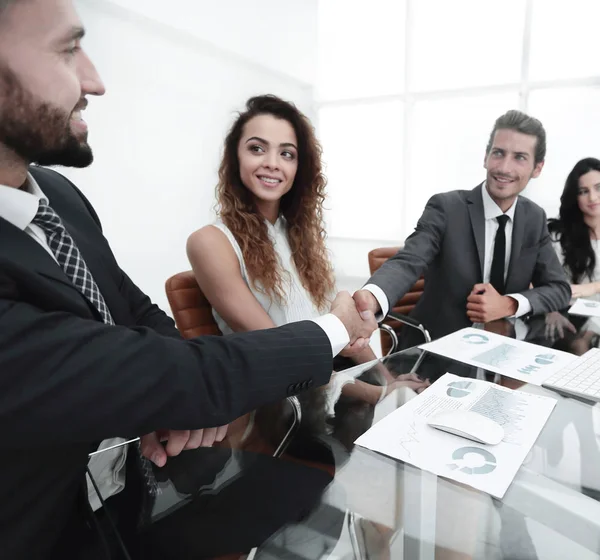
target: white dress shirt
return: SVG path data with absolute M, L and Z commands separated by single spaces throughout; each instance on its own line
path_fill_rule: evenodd
M 485 238 L 483 283 L 489 283 L 490 278 L 496 232 L 499 226 L 496 218 L 504 213 L 493 200 L 487 190 L 485 182 L 481 188 L 484 209 L 485 227 Z M 512 236 L 515 210 L 518 198 L 505 214 L 509 217 L 505 227 L 506 249 L 504 275 L 506 281 L 511 256 Z M 386 316 L 389 310 L 389 306 L 386 295 L 381 288 L 373 284 L 368 284 L 363 288 L 368 290 L 374 295 L 378 302 L 382 311 L 382 317 Z M 520 294 L 506 294 L 510 297 L 516 300 L 518 305 L 517 311 L 513 317 L 519 317 L 531 311 L 531 305 L 528 299 Z
M 26 183 L 19 189 L 0 185 L 0 216 L 27 234 L 37 242 L 56 260 L 48 244 L 44 230 L 32 223 L 38 209 L 40 200 L 48 200 L 33 177 L 28 173 Z M 93 456 L 88 465 L 104 499 L 116 494 L 125 487 L 125 472 L 124 468 L 127 454 L 127 446 L 123 446 Z M 333 356 L 337 355 L 350 341 L 348 333 L 344 325 L 339 318 L 332 314 L 328 314 L 313 319 L 325 332 L 331 343 Z M 88 498 L 94 511 L 101 507 L 101 503 L 88 479 Z M 101 443 L 99 450 L 126 441 L 121 438 L 112 438 Z

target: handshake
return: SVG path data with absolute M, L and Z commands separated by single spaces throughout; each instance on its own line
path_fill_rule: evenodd
M 344 351 L 344 355 L 351 355 L 359 352 L 365 348 L 369 343 L 371 334 L 377 329 L 377 322 L 374 315 L 381 309 L 375 297 L 368 290 L 359 290 L 352 296 L 346 291 L 338 293 L 331 307 L 331 313 L 340 319 L 344 325 L 348 333 L 350 339 L 350 343 Z

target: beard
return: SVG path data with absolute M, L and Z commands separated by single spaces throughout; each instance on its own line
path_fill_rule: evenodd
M 89 166 L 93 161 L 93 153 L 87 142 L 87 135 L 80 139 L 73 133 L 70 127 L 71 114 L 55 106 L 40 101 L 23 87 L 14 73 L 6 68 L 0 70 L 0 94 L 3 99 L 0 115 L 0 142 L 13 151 L 26 162 L 47 166 L 57 165 L 81 168 Z

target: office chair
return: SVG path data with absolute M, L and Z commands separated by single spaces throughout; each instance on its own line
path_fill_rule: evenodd
M 383 338 L 381 343 L 383 356 L 391 353 L 390 347 L 397 346 L 397 336 L 400 329 L 405 325 L 418 330 L 423 334 L 426 342 L 430 342 L 431 338 L 425 326 L 407 315 L 416 307 L 416 305 L 424 290 L 424 279 L 420 278 L 411 289 L 411 290 L 404 295 L 389 312 L 381 328 L 391 336 L 391 342 Z M 397 253 L 401 247 L 384 247 L 374 249 L 368 253 L 368 259 L 370 272 L 371 276 L 384 262 Z
M 208 335 L 222 335 L 212 315 L 212 307 L 198 285 L 192 270 L 176 274 L 168 279 L 165 285 L 166 293 L 174 318 L 177 327 L 185 339 Z M 277 445 L 273 453 L 273 457 L 279 457 L 283 454 L 299 428 L 302 416 L 300 402 L 296 396 L 286 397 L 286 402 L 291 413 L 292 420 L 289 428 L 285 433 L 282 439 Z

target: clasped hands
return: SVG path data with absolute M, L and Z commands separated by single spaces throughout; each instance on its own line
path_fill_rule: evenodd
M 466 308 L 468 319 L 474 323 L 486 323 L 515 315 L 518 309 L 518 302 L 513 297 L 502 295 L 489 283 L 474 284 L 471 292 L 467 298 L 467 304 Z
M 358 290 L 352 297 L 346 290 L 338 293 L 331 307 L 331 313 L 340 319 L 344 325 L 349 335 L 350 342 L 343 352 L 345 356 L 351 356 L 358 353 L 368 346 L 372 334 L 378 327 L 375 315 L 379 310 L 379 305 L 375 297 L 368 290 Z

